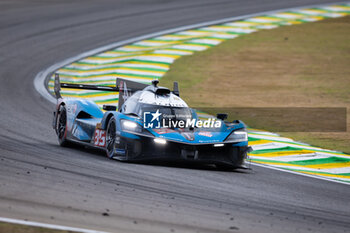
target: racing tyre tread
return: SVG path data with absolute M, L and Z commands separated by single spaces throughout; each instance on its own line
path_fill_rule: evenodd
M 56 131 L 58 138 L 59 145 L 63 147 L 67 147 L 70 146 L 70 142 L 66 139 L 67 123 L 67 113 L 66 108 L 64 105 L 60 105 L 59 109 L 57 113 Z
M 116 135 L 116 121 L 114 117 L 111 117 L 108 122 L 106 132 L 106 154 L 109 159 L 113 159 L 114 155 L 114 147 Z

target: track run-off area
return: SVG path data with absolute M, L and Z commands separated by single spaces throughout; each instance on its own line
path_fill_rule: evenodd
M 245 16 L 238 19 L 228 19 L 223 23 L 182 30 L 134 42 L 89 56 L 64 66 L 54 71 L 59 74 L 62 82 L 71 83 L 103 85 L 108 86 L 115 86 L 116 77 L 124 78 L 143 83 L 149 83 L 154 79 L 160 79 L 169 69 L 171 64 L 180 57 L 208 49 L 229 39 L 233 39 L 239 36 L 249 34 L 261 30 L 272 29 L 282 26 L 294 25 L 350 15 L 350 3 L 333 4 L 303 8 L 298 8 L 264 13 L 252 16 Z M 250 161 L 271 167 L 304 174 L 311 175 L 335 181 L 350 183 L 350 155 L 335 151 L 315 147 L 280 136 L 274 133 L 249 128 L 249 143 L 255 150 L 249 154 Z M 92 100 L 101 107 L 105 104 L 118 106 L 118 93 L 84 90 L 79 90 L 65 88 L 61 92 L 64 97 L 74 97 Z M 48 83 L 49 90 L 53 95 L 54 77 L 53 73 Z M 207 117 L 203 112 L 200 117 Z

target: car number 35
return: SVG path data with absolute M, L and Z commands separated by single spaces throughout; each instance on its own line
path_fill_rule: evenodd
M 96 129 L 95 132 L 94 140 L 94 144 L 95 146 L 104 147 L 106 143 L 106 134 L 105 130 Z

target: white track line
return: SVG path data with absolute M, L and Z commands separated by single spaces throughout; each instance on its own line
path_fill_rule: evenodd
M 91 230 L 87 229 L 71 227 L 59 225 L 49 224 L 37 222 L 21 220 L 17 219 L 8 218 L 0 217 L 0 222 L 5 222 L 9 223 L 25 225 L 29 226 L 46 228 L 58 230 L 72 231 L 74 232 L 93 233 L 107 233 L 107 232 Z
M 328 178 L 315 175 L 308 174 L 294 171 L 284 169 L 276 167 L 275 167 L 268 165 L 250 162 L 253 166 L 257 166 L 271 169 L 280 171 L 294 174 L 299 175 L 305 176 L 318 179 L 329 181 L 333 182 L 338 183 L 349 185 L 350 185 L 350 183 L 337 180 L 335 180 Z

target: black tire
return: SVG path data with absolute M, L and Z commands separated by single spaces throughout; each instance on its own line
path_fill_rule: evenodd
M 108 122 L 106 133 L 106 154 L 108 158 L 113 159 L 114 155 L 115 144 L 116 136 L 116 122 L 114 117 L 111 117 L 109 121 Z
M 57 113 L 56 129 L 56 133 L 58 137 L 58 139 L 59 145 L 65 147 L 69 145 L 69 143 L 66 138 L 67 124 L 67 113 L 66 109 L 64 105 L 61 105 Z

